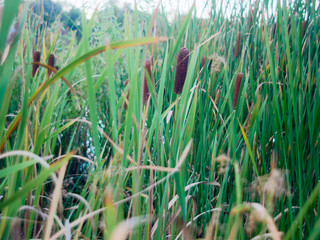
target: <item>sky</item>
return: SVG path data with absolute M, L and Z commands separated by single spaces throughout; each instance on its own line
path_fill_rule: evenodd
M 174 16 L 178 13 L 178 9 L 180 14 L 186 14 L 189 10 L 194 2 L 196 3 L 196 11 L 198 17 L 208 17 L 210 13 L 211 5 L 212 0 L 142 0 L 136 0 L 137 4 L 139 10 L 144 11 L 151 13 L 153 12 L 159 2 L 161 1 L 161 5 L 163 9 L 160 6 L 160 10 L 163 10 L 164 10 L 169 20 L 174 18 Z M 101 9 L 107 4 L 111 2 L 119 7 L 123 7 L 125 4 L 129 4 L 133 9 L 135 0 L 53 0 L 53 1 L 62 3 L 60 4 L 68 10 L 73 5 L 85 11 L 88 18 L 91 16 L 95 9 Z M 226 14 L 230 13 L 234 5 L 238 9 L 240 5 L 239 2 L 242 2 L 246 9 L 245 13 L 248 13 L 248 8 L 250 1 L 254 3 L 254 0 L 215 0 L 219 6 L 222 1 L 223 5 L 223 9 L 226 9 Z M 271 4 L 268 8 L 269 14 L 275 11 L 276 7 L 276 0 L 272 1 L 272 0 L 268 2 Z M 226 6 L 226 2 L 230 2 L 228 6 Z M 315 0 L 318 2 L 320 0 Z
M 102 7 L 107 4 L 108 4 L 109 0 L 53 0 L 60 3 L 67 8 L 69 8 L 73 5 L 85 11 L 89 17 L 96 8 Z M 194 0 L 161 0 L 162 5 L 169 18 L 174 16 L 178 8 L 180 11 L 180 13 L 187 13 L 193 4 Z M 146 11 L 152 13 L 158 4 L 159 0 L 136 0 L 137 4 L 139 10 Z M 209 16 L 209 12 L 210 6 L 208 6 L 208 3 L 211 4 L 209 0 L 196 0 L 196 7 L 198 16 Z M 132 8 L 134 5 L 134 0 L 110 0 L 119 7 L 123 7 L 125 3 L 129 4 Z

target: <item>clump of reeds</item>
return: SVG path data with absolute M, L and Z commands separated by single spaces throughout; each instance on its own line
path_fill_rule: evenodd
M 129 79 L 127 79 L 124 83 L 125 88 L 128 84 L 129 83 Z M 126 111 L 127 109 L 127 103 L 125 99 L 124 108 Z M 129 98 L 130 91 L 129 90 L 126 96 L 126 99 L 130 99 Z
M 144 66 L 145 70 L 144 76 L 143 93 L 143 104 L 145 104 L 148 99 L 150 93 L 149 90 L 147 81 L 147 77 L 146 74 L 148 74 L 151 80 L 153 80 L 151 68 L 151 62 L 148 58 L 145 62 Z
M 236 84 L 234 93 L 233 104 L 233 108 L 236 109 L 238 98 L 240 88 L 243 74 L 242 73 L 238 73 L 236 80 Z
M 41 62 L 40 61 L 41 54 L 40 51 L 34 51 L 33 54 L 33 62 Z M 34 77 L 39 67 L 39 64 L 35 64 L 35 63 L 32 66 L 32 77 Z
M 239 31 L 237 35 L 236 50 L 236 55 L 237 59 L 239 55 L 240 41 L 240 36 L 241 38 L 240 33 Z
M 184 47 L 179 50 L 177 65 L 176 68 L 175 80 L 174 85 L 174 91 L 176 94 L 180 94 L 182 92 L 185 80 L 187 74 L 189 55 L 189 50 L 186 48 Z
M 50 54 L 49 58 L 48 59 L 48 65 L 53 68 L 55 68 L 54 63 L 55 65 L 55 58 L 54 54 Z M 48 69 L 48 77 L 51 77 L 52 73 L 52 70 L 50 69 Z

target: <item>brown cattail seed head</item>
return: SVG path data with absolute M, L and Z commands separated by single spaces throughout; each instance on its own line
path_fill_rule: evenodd
M 39 51 L 34 51 L 33 54 L 33 62 L 40 62 L 40 59 L 41 55 Z M 32 77 L 34 77 L 39 67 L 39 64 L 33 64 L 32 69 Z
M 288 20 L 288 27 L 287 31 L 288 29 L 288 35 L 290 33 L 291 27 L 291 19 L 289 15 Z
M 305 29 L 306 23 L 306 22 L 304 19 L 302 22 L 302 36 L 304 36 Z
M 184 47 L 179 50 L 177 65 L 176 68 L 176 72 L 174 86 L 174 91 L 176 94 L 180 94 L 182 92 L 185 80 L 187 73 L 188 66 L 189 52 L 187 48 Z
M 145 104 L 148 99 L 149 95 L 149 90 L 148 85 L 147 78 L 146 74 L 148 74 L 151 80 L 153 80 L 151 69 L 151 62 L 148 58 L 145 62 L 144 66 L 145 70 L 144 76 L 143 91 L 143 104 Z
M 54 62 L 55 64 L 55 56 L 52 54 L 50 54 L 48 61 L 48 65 L 54 68 L 55 67 Z M 52 70 L 48 69 L 48 76 L 50 77 L 52 74 Z
M 201 61 L 201 65 L 200 70 L 203 69 L 204 66 L 206 61 L 205 57 L 204 55 Z
M 240 32 L 238 32 L 237 37 L 236 53 L 236 55 L 237 59 L 239 55 L 240 41 Z
M 128 84 L 129 83 L 129 79 L 127 79 L 124 84 L 125 86 L 125 88 Z M 124 109 L 127 110 L 127 105 L 126 100 L 124 104 Z M 126 97 L 128 98 L 126 99 L 129 99 L 129 95 L 130 91 L 128 91 L 128 93 Z
M 238 73 L 236 80 L 236 84 L 234 94 L 233 104 L 233 108 L 236 109 L 238 97 L 241 84 L 243 74 L 242 73 Z

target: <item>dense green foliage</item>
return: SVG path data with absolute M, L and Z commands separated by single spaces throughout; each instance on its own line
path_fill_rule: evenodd
M 29 6 L 19 0 L 5 0 L 1 16 L 0 41 L 0 239 L 34 238 L 55 239 L 164 239 L 168 238 L 243 239 L 317 239 L 320 235 L 320 168 L 319 164 L 320 110 L 320 29 L 319 6 L 312 1 L 278 2 L 275 14 L 267 10 L 271 4 L 267 1 L 256 1 L 247 12 L 241 3 L 226 9 L 214 2 L 209 18 L 197 18 L 193 7 L 185 16 L 178 16 L 171 22 L 159 7 L 152 15 L 136 10 L 107 7 L 88 20 L 76 10 L 70 11 L 69 17 L 46 19 L 46 15 L 36 11 L 28 11 Z M 187 74 L 181 95 L 173 93 L 179 48 L 188 47 L 189 53 Z M 50 54 L 54 54 L 58 70 L 52 76 L 48 76 L 46 63 Z M 36 74 L 32 78 L 33 53 L 36 49 L 41 52 L 41 63 Z M 143 104 L 144 83 L 148 85 L 149 99 Z M 152 60 L 151 77 L 145 69 L 146 59 Z M 69 31 L 65 31 L 68 24 L 73 24 Z

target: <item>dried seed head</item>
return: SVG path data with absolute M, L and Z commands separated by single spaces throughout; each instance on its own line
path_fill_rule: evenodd
M 54 68 L 55 67 L 54 62 L 55 64 L 55 56 L 52 54 L 51 53 L 48 59 L 48 65 Z M 49 78 L 52 74 L 52 70 L 48 69 L 48 76 Z
M 264 185 L 263 190 L 265 193 L 269 194 L 273 197 L 274 197 L 278 198 L 287 193 L 286 188 L 286 183 L 284 175 L 279 169 L 272 169 L 270 175 L 268 179 Z
M 221 71 L 221 64 L 225 65 L 225 59 L 223 57 L 219 56 L 214 53 L 214 54 L 209 57 L 208 59 L 210 60 L 208 66 L 208 70 L 213 71 L 211 72 L 216 72 L 216 73 Z
M 218 162 L 218 174 L 225 174 L 227 170 L 227 168 L 231 160 L 227 155 L 223 154 L 219 155 L 216 159 L 217 164 Z
M 288 29 L 288 35 L 290 33 L 291 27 L 291 19 L 289 15 L 288 20 L 288 27 L 287 31 Z
M 145 104 L 148 99 L 150 93 L 149 90 L 147 81 L 147 77 L 146 75 L 147 73 L 152 81 L 153 79 L 151 69 L 151 62 L 148 58 L 145 62 L 144 66 L 145 70 L 144 76 L 143 91 L 143 104 Z
M 40 59 L 41 55 L 39 51 L 34 51 L 33 54 L 33 62 L 40 62 Z M 34 77 L 39 67 L 39 64 L 33 64 L 32 67 L 32 77 Z
M 234 94 L 233 104 L 233 108 L 236 109 L 238 97 L 241 84 L 243 74 L 242 73 L 238 73 L 236 80 L 236 84 Z
M 289 195 L 290 193 L 286 183 L 285 176 L 286 172 L 276 168 L 273 168 L 270 173 L 261 176 L 256 179 L 252 182 L 250 187 L 253 193 L 258 195 L 264 203 L 269 198 L 273 203 L 275 199 L 279 199 L 280 197 Z
M 104 206 L 107 207 L 108 207 L 113 205 L 113 193 L 111 187 L 107 187 L 104 194 Z
M 236 53 L 236 55 L 237 59 L 239 55 L 240 41 L 240 32 L 238 32 L 237 37 Z
M 187 48 L 184 47 L 179 50 L 177 65 L 176 68 L 175 80 L 174 85 L 174 91 L 176 94 L 180 94 L 182 92 L 185 80 L 187 73 L 188 66 L 189 52 Z
M 124 84 L 125 86 L 126 87 L 129 82 L 129 79 L 127 79 Z M 127 110 L 127 102 L 125 101 L 124 105 L 124 109 Z M 129 99 L 129 97 L 130 89 L 127 94 L 126 98 Z

